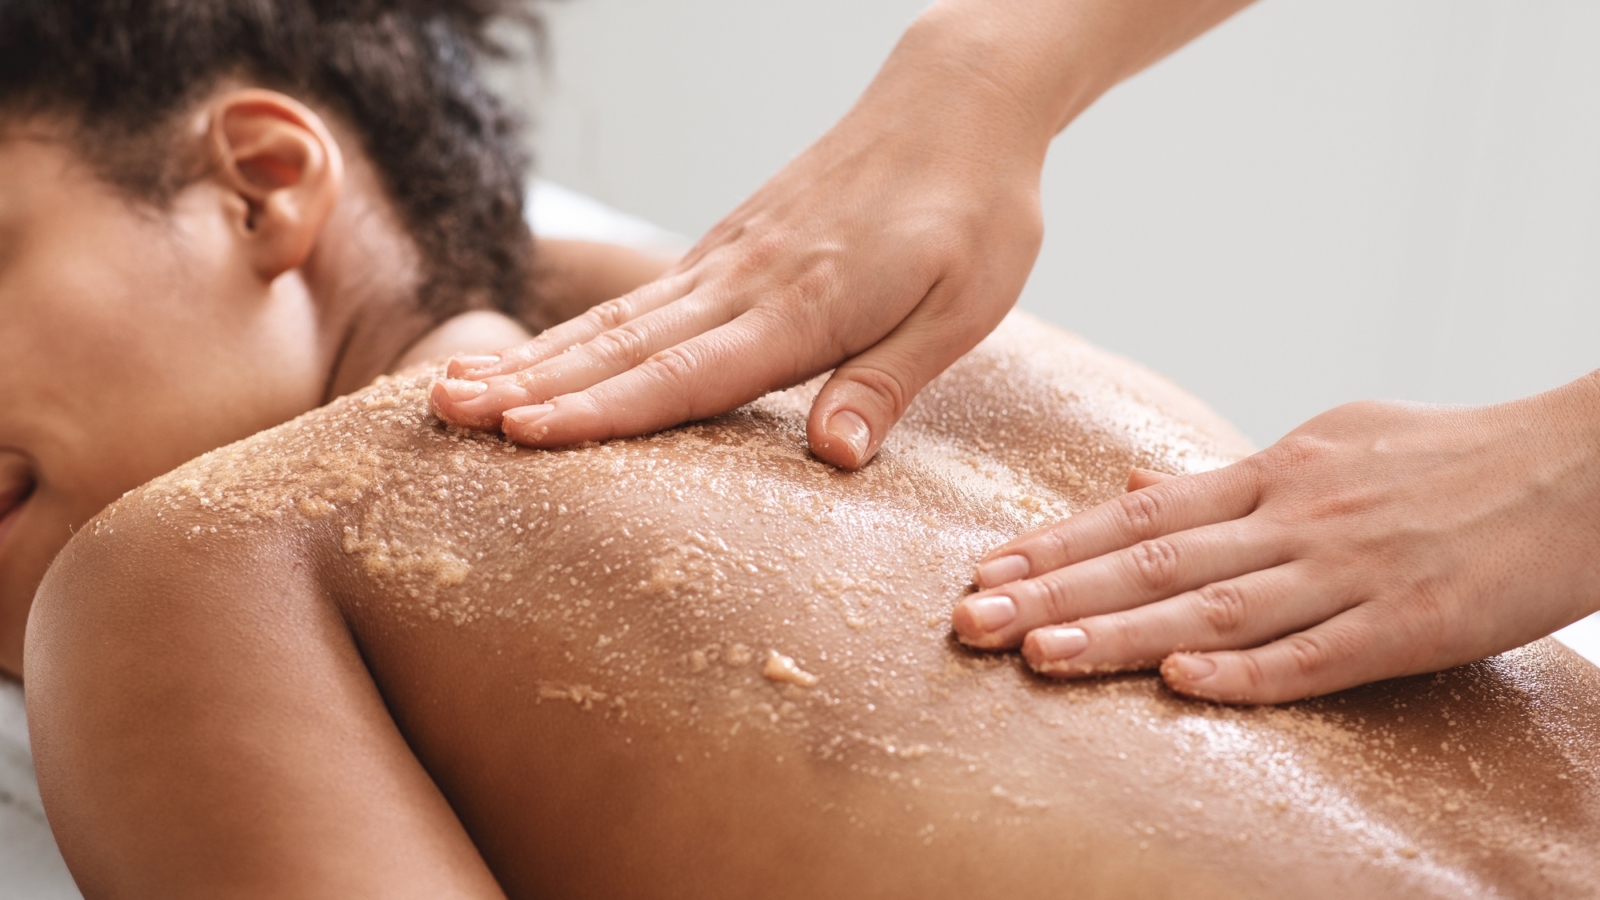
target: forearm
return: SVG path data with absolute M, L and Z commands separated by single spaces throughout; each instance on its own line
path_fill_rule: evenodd
M 862 102 L 882 100 L 926 108 L 931 85 L 940 85 L 944 104 L 965 104 L 989 126 L 1032 139 L 1041 158 L 1048 141 L 1107 90 L 1190 41 L 1247 5 L 1251 0 L 941 0 L 924 13 L 905 34 Z
M 1247 0 L 941 0 L 912 25 L 864 94 L 843 119 L 704 235 L 666 277 L 617 305 L 600 307 L 494 359 L 456 363 L 434 392 L 435 411 L 461 427 L 498 430 L 520 444 L 553 447 L 643 433 L 732 409 L 767 393 L 833 370 L 812 404 L 806 439 L 813 454 L 832 465 L 855 470 L 868 462 L 921 388 L 991 331 L 1016 302 L 1037 255 L 1043 232 L 1038 188 L 1050 139 L 1103 91 L 1240 9 Z

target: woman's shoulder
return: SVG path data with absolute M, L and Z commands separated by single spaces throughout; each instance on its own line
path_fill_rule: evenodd
M 639 456 L 641 465 L 680 463 L 689 456 L 774 455 L 806 463 L 802 422 L 816 383 L 771 395 L 733 415 L 639 442 L 620 442 L 607 453 L 592 444 L 565 451 L 528 451 L 497 437 L 449 427 L 432 415 L 427 393 L 442 367 L 424 363 L 283 424 L 199 457 L 123 497 L 87 528 L 93 532 L 137 506 L 143 516 L 172 522 L 194 534 L 295 529 L 361 514 L 377 500 L 392 514 L 441 515 L 461 496 L 516 492 L 547 493 L 555 479 L 568 491 L 609 483 L 605 474 L 625 457 Z M 1013 313 L 991 336 L 935 380 L 911 407 L 888 450 L 914 455 L 931 441 L 961 446 L 1073 495 L 1120 492 L 1129 464 L 1177 472 L 1214 468 L 1249 452 L 1249 443 L 1200 401 L 1165 379 L 1024 313 Z
M 481 558 L 508 544 L 530 553 L 525 529 L 555 529 L 539 547 L 557 554 L 585 528 L 560 517 L 569 507 L 643 524 L 705 486 L 746 495 L 759 488 L 804 487 L 832 472 L 806 452 L 803 423 L 818 382 L 770 395 L 734 413 L 641 439 L 552 451 L 520 449 L 500 437 L 449 427 L 433 416 L 428 393 L 442 367 L 427 363 L 399 373 L 272 429 L 206 454 L 134 491 L 91 522 L 80 542 L 118 529 L 139 531 L 151 547 L 285 546 L 416 597 L 460 584 Z M 1014 313 L 986 340 L 933 382 L 916 401 L 876 462 L 852 481 L 855 494 L 946 492 L 977 477 L 984 497 L 1005 499 L 1009 484 L 1070 512 L 1120 493 L 1130 465 L 1177 473 L 1215 468 L 1248 451 L 1248 444 L 1204 404 L 1157 375 L 1022 313 Z
M 305 568 L 324 576 L 338 574 L 320 563 L 337 558 L 342 536 L 358 525 L 374 496 L 419 483 L 454 457 L 429 451 L 437 447 L 507 446 L 497 441 L 440 427 L 427 412 L 426 392 L 439 367 L 420 367 L 397 376 L 381 378 L 372 385 L 283 424 L 205 454 L 125 494 L 82 527 L 54 561 L 39 596 L 105 595 L 121 580 L 179 572 L 200 582 L 227 583 L 249 568 Z

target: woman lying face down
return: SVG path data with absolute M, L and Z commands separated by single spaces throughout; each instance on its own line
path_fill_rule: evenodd
M 500 311 L 540 328 L 652 277 L 662 264 L 635 255 L 565 242 L 541 242 L 538 266 L 521 212 L 522 158 L 509 117 L 456 56 L 471 54 L 494 4 L 447 4 L 430 17 L 373 9 L 300 22 L 296 4 L 247 4 L 216 0 L 153 11 L 108 4 L 7 4 L 0 12 L 0 671 L 19 676 L 26 611 L 42 573 L 73 531 L 120 494 L 196 455 L 290 419 L 407 362 L 451 352 L 495 349 L 525 334 Z
M 399 376 L 184 466 L 125 497 L 76 536 L 42 586 L 29 633 L 27 678 L 40 785 L 65 858 L 88 897 L 989 896 L 1587 896 L 1600 873 L 1590 848 L 1600 836 L 1600 672 L 1552 641 L 1435 676 L 1394 681 L 1287 708 L 1225 708 L 1174 698 L 1153 675 L 1056 684 L 1032 676 L 1016 657 L 977 655 L 952 640 L 947 620 L 979 554 L 999 539 L 1115 496 L 1132 466 L 1177 473 L 1213 467 L 1245 449 L 1231 429 L 1172 386 L 1020 314 L 928 388 L 871 467 L 843 474 L 809 457 L 803 438 L 808 389 L 775 395 L 731 415 L 658 436 L 551 452 L 443 427 L 428 410 L 434 367 Z
M 1438 678 L 1395 683 L 1288 710 L 1223 710 L 1176 701 L 1142 677 L 1088 685 L 1043 685 L 1010 660 L 971 656 L 952 642 L 945 623 L 979 553 L 1023 529 L 1113 495 L 1133 465 L 1180 473 L 1215 466 L 1245 449 L 1230 429 L 1169 385 L 1021 318 L 931 389 L 877 463 L 854 476 L 823 469 L 802 448 L 803 392 L 771 398 L 735 416 L 648 440 L 538 454 L 439 428 L 423 399 L 432 371 L 388 382 L 190 464 L 121 501 L 71 545 L 41 592 L 28 654 L 31 714 L 51 822 L 87 895 L 688 895 L 1195 894 L 1581 894 L 1597 873 L 1582 849 L 1595 841 L 1593 670 L 1548 644 Z M 0 463 L 5 601 L 17 625 L 55 548 L 102 504 L 196 454 L 286 420 L 410 360 L 501 345 L 516 329 L 495 316 L 439 319 L 470 308 L 514 309 L 526 266 L 476 266 L 406 192 L 362 116 L 316 92 L 248 79 L 219 81 L 170 110 L 171 131 L 140 132 L 104 159 L 80 109 L 7 94 L 0 273 Z M 515 259 L 516 242 L 480 227 L 472 236 Z

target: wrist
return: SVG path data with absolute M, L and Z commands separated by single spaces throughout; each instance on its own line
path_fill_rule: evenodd
M 991 162 L 1000 157 L 1029 161 L 1041 169 L 1049 144 L 1059 130 L 1057 104 L 1048 94 L 1039 75 L 1017 52 L 1012 35 L 986 15 L 935 5 L 908 27 L 851 115 L 870 116 L 873 122 L 940 142 L 963 141 L 974 145 L 975 154 Z
M 1527 448 L 1522 467 L 1545 496 L 1561 498 L 1550 504 L 1576 511 L 1574 517 L 1561 520 L 1582 545 L 1587 545 L 1589 558 L 1600 545 L 1600 370 L 1558 388 L 1506 406 L 1531 405 L 1537 417 L 1535 428 L 1522 431 Z M 1591 582 L 1573 593 L 1588 598 L 1587 613 L 1600 613 L 1600 583 L 1592 580 L 1600 570 L 1591 568 Z
M 886 72 L 900 64 L 964 72 L 978 93 L 987 90 L 1020 109 L 1031 133 L 1047 141 L 1109 89 L 1202 34 L 1248 4 L 1251 0 L 937 0 L 909 29 L 884 68 Z
M 1571 441 L 1593 460 L 1596 467 L 1600 469 L 1600 369 L 1572 382 L 1533 398 L 1543 409 L 1546 420 L 1554 431 Z M 1600 470 L 1595 476 L 1600 479 Z

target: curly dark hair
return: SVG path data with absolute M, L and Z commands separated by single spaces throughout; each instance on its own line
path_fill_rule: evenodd
M 527 304 L 533 244 L 523 217 L 523 185 L 528 164 L 519 120 L 483 81 L 481 61 L 507 52 L 489 33 L 496 21 L 516 22 L 537 38 L 542 33 L 531 3 L 514 0 L 0 0 L 0 109 L 9 114 L 62 116 L 72 125 L 75 149 L 110 182 L 140 199 L 160 204 L 196 174 L 172 153 L 176 119 L 224 78 L 237 77 L 325 105 L 354 127 L 424 261 L 418 303 L 439 319 L 470 308 L 495 308 L 514 314 Z

